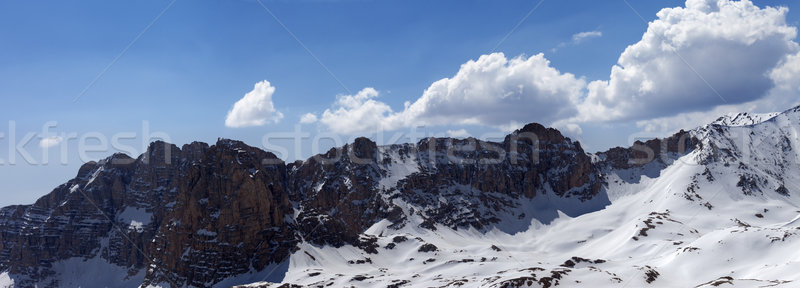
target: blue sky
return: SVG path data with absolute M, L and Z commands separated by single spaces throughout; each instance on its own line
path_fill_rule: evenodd
M 288 135 L 298 127 L 312 139 L 317 135 L 340 135 L 344 142 L 357 135 L 377 137 L 372 126 L 384 123 L 389 135 L 403 135 L 398 142 L 405 142 L 413 126 L 421 135 L 499 137 L 517 125 L 535 121 L 558 127 L 591 152 L 630 143 L 638 137 L 653 137 L 700 125 L 719 114 L 740 110 L 767 112 L 795 102 L 794 62 L 789 61 L 796 51 L 792 30 L 800 19 L 792 1 L 752 1 L 755 6 L 740 8 L 753 13 L 725 17 L 719 27 L 692 27 L 706 19 L 686 11 L 673 13 L 671 22 L 652 29 L 656 39 L 678 43 L 670 53 L 655 54 L 644 38 L 661 8 L 687 6 L 683 1 L 325 1 L 176 1 L 0 1 L 0 96 L 3 100 L 0 146 L 0 205 L 31 202 L 73 176 L 84 160 L 105 158 L 116 150 L 112 148 L 79 153 L 79 143 L 100 144 L 100 138 L 125 144 L 124 152 L 142 152 L 150 134 L 165 136 L 178 145 L 196 141 L 212 143 L 219 137 L 238 139 L 262 148 L 265 135 Z M 231 128 L 225 121 L 235 104 L 265 79 L 274 90 L 266 99 L 272 106 L 241 116 L 269 118 L 263 125 Z M 531 85 L 534 92 L 509 92 L 514 100 L 483 99 L 475 95 L 450 95 L 433 84 L 446 77 L 448 87 L 469 87 L 470 83 L 486 83 L 486 95 L 507 92 L 507 88 Z M 287 145 L 283 159 L 307 158 L 315 151 L 309 138 L 297 150 L 288 140 L 269 143 Z M 724 30 L 739 22 L 766 36 L 737 43 L 741 27 Z M 496 74 L 460 71 L 472 59 L 477 71 L 493 63 L 503 63 Z M 530 79 L 553 74 L 564 79 L 543 84 Z M 759 13 L 766 6 L 789 7 L 787 12 Z M 310 112 L 318 121 L 299 125 L 301 117 Z M 738 94 L 743 88 L 735 83 L 765 88 Z M 622 60 L 626 69 L 614 77 L 612 70 Z M 697 95 L 664 87 L 692 87 Z M 763 75 L 782 64 L 785 74 Z M 41 140 L 53 136 L 52 147 L 41 148 Z M 692 9 L 712 15 L 715 9 L 696 6 Z M 19 145 L 32 156 L 28 162 L 15 146 Z M 701 35 L 675 33 L 669 31 L 707 31 Z M 651 76 L 642 80 L 629 80 L 636 73 Z M 742 70 L 746 72 L 720 77 L 714 75 Z M 351 108 L 336 99 L 355 100 Z M 463 114 L 442 108 L 450 103 L 456 108 Z M 358 111 L 367 104 L 375 105 L 375 110 Z M 765 24 L 753 19 L 782 19 Z M 403 109 L 406 102 L 417 105 L 413 110 Z M 323 150 L 335 141 L 321 140 Z M 33 135 L 28 143 L 20 143 L 28 133 Z M 525 79 L 496 80 L 521 75 Z M 641 92 L 643 97 L 626 97 Z M 641 87 L 655 87 L 652 93 Z

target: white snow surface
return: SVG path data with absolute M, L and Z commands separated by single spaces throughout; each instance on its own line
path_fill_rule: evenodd
M 742 113 L 731 113 L 721 117 L 710 124 L 713 124 L 727 126 L 739 126 L 754 125 L 763 122 L 781 114 L 777 112 L 757 114 L 759 113 L 750 113 L 744 112 Z
M 15 280 L 14 282 L 13 278 L 12 280 L 8 272 L 2 272 L 4 273 L 0 273 L 0 288 L 10 288 L 14 287 Z
M 385 155 L 392 159 L 392 162 L 383 166 L 386 172 L 386 176 L 380 179 L 379 185 L 384 189 L 394 188 L 399 180 L 401 180 L 414 173 L 419 172 L 418 162 L 412 152 L 408 155 L 401 156 L 398 150 L 398 146 L 390 146 L 386 147 L 380 147 L 378 152 L 382 155 Z
M 101 166 L 95 170 L 92 174 L 92 175 L 85 185 L 84 188 L 85 189 L 92 183 L 96 180 L 96 179 L 104 170 L 104 166 Z

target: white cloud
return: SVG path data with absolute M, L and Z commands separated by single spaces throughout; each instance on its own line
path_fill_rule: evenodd
M 255 84 L 253 90 L 244 95 L 244 97 L 237 101 L 227 115 L 225 122 L 225 126 L 235 128 L 257 126 L 261 126 L 271 122 L 276 123 L 283 118 L 283 114 L 275 109 L 272 100 L 272 96 L 275 89 L 268 81 L 264 80 Z
M 562 73 L 550 66 L 550 62 L 541 54 L 528 57 L 506 58 L 502 52 L 482 56 L 477 60 L 464 63 L 454 77 L 437 81 L 424 91 L 422 97 L 407 107 L 402 114 L 405 123 L 420 123 L 430 125 L 479 124 L 497 127 L 516 120 L 531 119 L 547 123 L 573 115 L 577 112 L 575 106 L 585 86 L 585 81 L 569 73 Z
M 302 115 L 300 121 L 301 124 L 309 124 L 314 123 L 318 121 L 318 117 L 314 114 L 310 113 L 305 113 L 307 114 Z
M 786 8 L 759 8 L 748 1 L 708 0 L 688 0 L 685 8 L 666 8 L 657 13 L 657 19 L 649 24 L 647 30 L 640 41 L 626 48 L 611 71 L 610 80 L 589 83 L 587 99 L 579 106 L 581 121 L 614 121 L 643 120 L 670 116 L 686 112 L 709 111 L 718 106 L 745 103 L 764 97 L 774 84 L 768 73 L 786 56 L 798 50 L 798 46 L 793 40 L 797 34 L 796 29 L 785 24 Z
M 584 133 L 583 132 L 582 128 L 577 123 L 573 123 L 561 121 L 559 121 L 549 125 L 552 127 L 557 129 L 566 134 L 569 134 L 569 136 L 576 137 L 580 136 Z
M 769 92 L 767 96 L 755 102 L 757 106 L 753 109 L 758 112 L 775 112 L 782 111 L 791 107 L 800 105 L 800 53 L 787 56 L 769 75 L 774 82 L 776 86 Z
M 603 36 L 602 31 L 595 30 L 593 31 L 586 31 L 577 33 L 572 35 L 570 42 L 561 42 L 555 47 L 551 49 L 551 52 L 555 52 L 560 49 L 566 47 L 570 45 L 577 45 L 587 39 L 594 38 L 598 38 Z
M 788 55 L 780 65 L 770 72 L 770 78 L 776 83 L 776 88 L 791 91 L 800 91 L 800 53 Z
M 53 136 L 49 137 L 45 137 L 40 140 L 39 145 L 42 148 L 48 148 L 56 146 L 62 142 L 64 138 L 57 136 Z
M 593 38 L 602 37 L 603 33 L 600 31 L 587 31 L 578 33 L 572 35 L 572 42 L 575 44 L 579 43 L 586 39 Z
M 609 79 L 586 83 L 584 78 L 556 70 L 542 54 L 507 59 L 503 53 L 484 55 L 463 64 L 454 76 L 434 82 L 419 97 L 396 112 L 387 104 L 378 100 L 379 92 L 372 88 L 366 88 L 355 95 L 340 95 L 334 105 L 323 113 L 320 122 L 335 132 L 352 134 L 379 129 L 392 130 L 414 126 L 483 125 L 506 131 L 521 127 L 523 123 L 536 122 L 556 127 L 571 135 L 580 136 L 583 132 L 580 125 L 594 123 L 606 125 L 623 122 L 634 123 L 641 129 L 652 132 L 684 128 L 689 129 L 706 123 L 725 113 L 743 111 L 758 112 L 779 111 L 800 102 L 800 46 L 795 42 L 797 28 L 786 24 L 787 8 L 759 8 L 749 1 L 709 0 L 687 0 L 685 7 L 662 9 L 638 42 L 627 47 L 611 69 Z M 573 35 L 572 42 L 577 43 L 603 34 L 599 31 L 587 31 Z
M 387 104 L 372 99 L 378 97 L 379 92 L 373 88 L 367 87 L 358 92 L 356 95 L 342 95 L 338 96 L 333 108 L 324 111 L 319 121 L 334 132 L 338 133 L 353 134 L 361 132 L 376 131 L 376 129 L 387 129 L 387 119 L 393 115 L 392 110 Z
M 464 129 L 460 129 L 456 130 L 447 130 L 446 133 L 449 136 L 447 137 L 456 138 L 466 138 L 471 136 L 471 134 Z
M 746 111 L 750 111 L 755 107 L 752 105 L 728 105 L 715 107 L 709 111 L 680 113 L 680 114 L 637 121 L 635 122 L 636 126 L 649 135 L 656 137 L 660 137 L 667 136 L 681 129 L 691 129 L 712 122 L 721 116 L 732 113 L 737 113 Z
M 448 125 L 477 124 L 495 127 L 503 127 L 513 121 L 523 120 L 528 121 L 533 120 L 548 123 L 561 119 L 574 116 L 577 111 L 576 104 L 586 84 L 584 80 L 568 73 L 562 73 L 552 67 L 542 54 L 526 57 L 507 59 L 503 53 L 493 53 L 464 63 L 454 77 L 438 80 L 424 91 L 422 96 L 413 103 L 406 103 L 403 111 L 395 112 L 385 103 L 375 100 L 379 93 L 374 88 L 366 88 L 355 95 L 339 96 L 333 108 L 323 112 L 320 122 L 335 132 L 342 133 L 355 133 L 369 131 L 380 128 L 389 130 L 416 125 Z

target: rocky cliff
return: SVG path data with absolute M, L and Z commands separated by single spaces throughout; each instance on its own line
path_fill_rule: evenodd
M 387 220 L 393 228 L 411 227 L 432 230 L 442 227 L 485 231 L 494 227 L 511 233 L 528 226 L 533 218 L 543 223 L 552 220 L 558 211 L 576 215 L 600 209 L 608 203 L 599 169 L 578 143 L 563 136 L 557 130 L 531 123 L 507 136 L 503 142 L 487 142 L 474 139 L 426 138 L 416 143 L 380 146 L 365 137 L 304 161 L 286 164 L 271 153 L 231 140 L 220 140 L 213 146 L 197 142 L 180 147 L 164 142 L 152 142 L 147 152 L 135 159 L 119 154 L 83 165 L 77 176 L 31 205 L 10 206 L 0 209 L 0 272 L 7 273 L 17 287 L 53 287 L 77 285 L 106 285 L 86 271 L 75 271 L 69 263 L 100 263 L 101 271 L 117 271 L 107 278 L 110 284 L 134 286 L 208 286 L 236 284 L 236 278 L 275 268 L 296 251 L 299 243 L 338 247 L 350 244 L 369 253 L 375 249 L 375 240 L 362 233 L 377 223 Z M 70 273 L 83 275 L 83 280 L 64 276 Z

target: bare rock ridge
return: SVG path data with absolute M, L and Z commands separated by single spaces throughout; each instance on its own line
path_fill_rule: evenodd
M 302 161 L 286 164 L 273 154 L 237 141 L 222 139 L 212 146 L 196 142 L 179 147 L 161 141 L 153 142 L 145 153 L 134 159 L 122 154 L 82 165 L 77 175 L 31 205 L 15 205 L 0 209 L 0 272 L 8 272 L 17 287 L 60 287 L 60 264 L 70 259 L 94 259 L 125 271 L 118 282 L 153 285 L 208 287 L 240 275 L 264 270 L 285 261 L 301 242 L 339 247 L 348 243 L 369 252 L 373 244 L 362 233 L 379 221 L 388 220 L 395 229 L 411 225 L 433 230 L 438 227 L 488 229 L 493 227 L 510 232 L 519 231 L 536 219 L 543 223 L 553 219 L 556 210 L 575 216 L 601 209 L 609 203 L 601 170 L 602 165 L 623 166 L 640 165 L 636 148 L 616 148 L 604 153 L 605 162 L 597 162 L 575 142 L 553 129 L 537 124 L 529 124 L 507 136 L 501 143 L 473 139 L 426 138 L 415 143 L 381 146 L 366 138 L 358 138 L 354 142 Z M 700 144 L 680 133 L 670 138 L 639 144 L 654 150 L 678 153 Z
M 627 148 L 619 147 L 615 147 L 603 152 L 596 153 L 602 158 L 602 163 L 616 169 L 627 169 L 635 167 L 640 167 L 654 162 L 666 162 L 688 153 L 702 145 L 698 139 L 686 131 L 681 130 L 671 136 L 661 139 L 651 139 L 644 142 L 640 141 L 636 141 L 632 146 Z

